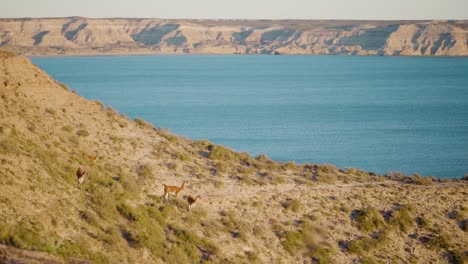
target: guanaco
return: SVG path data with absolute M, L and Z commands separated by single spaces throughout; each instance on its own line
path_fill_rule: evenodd
M 188 204 L 189 212 L 190 212 L 192 207 L 195 203 L 197 200 L 201 198 L 199 195 L 194 198 L 193 197 L 189 195 L 189 196 L 186 197 Z
M 86 155 L 93 161 L 95 161 L 100 157 L 100 153 L 98 152 L 94 155 Z
M 85 177 L 87 174 L 87 170 L 83 168 L 79 167 L 78 168 L 76 174 L 79 185 L 80 190 L 82 187 L 83 182 Z
M 187 181 L 184 180 L 181 186 L 180 187 L 176 186 L 171 186 L 163 184 L 164 190 L 164 198 L 166 203 L 168 200 L 169 193 L 174 193 L 177 198 L 178 193 L 182 191 L 184 187 L 184 186 Z

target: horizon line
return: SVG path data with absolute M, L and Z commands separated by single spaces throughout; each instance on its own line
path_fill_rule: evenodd
M 450 22 L 454 21 L 458 22 L 463 21 L 468 21 L 468 18 L 462 19 L 452 19 L 448 18 L 440 19 L 441 18 L 435 19 L 362 19 L 348 18 L 350 19 L 340 18 L 335 19 L 333 18 L 172 18 L 150 17 L 97 17 L 75 16 L 52 16 L 48 17 L 0 17 L 0 20 L 30 19 L 57 19 L 72 18 L 95 19 L 147 19 L 170 20 L 185 20 L 214 21 L 250 21 L 248 20 L 257 21 L 357 21 L 355 22 L 364 21 L 416 21 L 420 22 L 431 21 Z

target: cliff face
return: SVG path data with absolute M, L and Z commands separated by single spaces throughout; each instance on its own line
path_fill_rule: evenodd
M 455 56 L 468 56 L 468 21 L 362 21 L 278 20 L 172 20 L 150 19 L 92 19 L 77 17 L 69 18 L 33 19 L 0 19 L 0 45 L 5 49 L 29 55 L 80 54 L 184 53 L 203 54 L 317 54 L 374 55 Z

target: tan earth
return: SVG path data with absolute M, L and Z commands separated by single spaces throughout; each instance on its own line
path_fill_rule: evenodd
M 7 50 L 28 55 L 75 55 L 138 54 L 323 54 L 370 55 L 435 56 L 468 56 L 468 20 L 442 21 L 367 21 L 345 20 L 181 20 L 126 18 L 104 19 L 93 19 L 81 17 L 67 17 L 69 18 L 0 19 L 0 46 Z
M 141 119 L 133 121 L 100 102 L 85 99 L 54 80 L 24 57 L 0 50 L 0 245 L 0 263 L 321 263 L 463 263 L 467 261 L 468 185 L 466 180 L 441 180 L 414 175 L 410 177 L 395 172 L 385 176 L 350 168 L 340 170 L 331 165 L 282 163 L 272 161 L 263 155 L 254 158 L 246 153 L 238 153 L 206 141 L 196 141 L 174 135 Z M 179 186 L 184 180 L 188 182 L 177 198 L 169 196 L 169 203 L 164 204 L 162 184 Z M 88 170 L 81 190 L 75 174 L 79 166 Z M 201 196 L 190 213 L 184 195 Z

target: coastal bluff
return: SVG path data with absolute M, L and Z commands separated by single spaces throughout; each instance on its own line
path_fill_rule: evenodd
M 68 17 L 66 18 L 34 18 L 0 19 L 0 48 L 25 55 L 85 55 L 150 54 L 318 54 L 408 56 L 468 56 L 468 20 L 406 21 L 369 21 L 347 20 L 195 20 L 124 18 L 94 19 L 81 17 Z
M 340 169 L 329 164 L 277 162 L 262 154 L 255 157 L 205 140 L 192 140 L 155 126 L 140 118 L 132 119 L 100 101 L 88 100 L 50 76 L 23 56 L 0 50 L 0 263 L 143 263 L 430 263 L 467 263 L 468 227 L 468 182 L 464 179 L 440 179 L 418 175 L 407 176 L 397 171 L 382 175 L 353 168 Z M 77 171 L 87 171 L 84 181 L 77 179 Z M 165 190 L 181 194 L 164 196 Z

